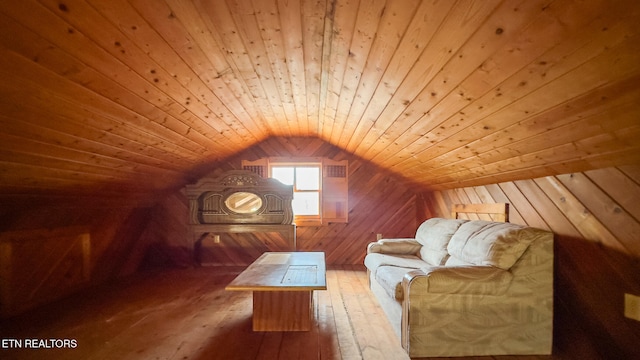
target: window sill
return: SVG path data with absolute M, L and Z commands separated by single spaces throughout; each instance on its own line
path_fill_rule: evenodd
M 304 219 L 296 218 L 295 217 L 294 222 L 297 227 L 314 227 L 321 226 L 323 225 L 321 220 L 319 219 Z

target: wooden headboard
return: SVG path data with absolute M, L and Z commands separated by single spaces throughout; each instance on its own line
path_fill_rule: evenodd
M 453 219 L 457 219 L 460 213 L 488 214 L 492 216 L 493 221 L 502 222 L 509 222 L 508 213 L 508 203 L 488 203 L 486 204 L 456 204 L 452 205 L 451 215 Z
M 278 180 L 270 178 L 263 178 L 259 175 L 251 171 L 241 170 L 231 170 L 217 177 L 204 177 L 195 184 L 186 185 L 186 194 L 189 200 L 190 214 L 190 224 L 292 224 L 293 220 L 292 202 L 293 196 L 293 186 L 283 184 Z

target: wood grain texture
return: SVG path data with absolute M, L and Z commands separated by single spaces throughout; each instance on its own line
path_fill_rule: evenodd
M 145 206 L 137 207 L 135 198 L 128 204 L 120 200 L 105 202 L 80 196 L 76 199 L 60 199 L 56 197 L 36 200 L 30 197 L 22 198 L 23 202 L 0 205 L 0 213 L 2 217 L 0 237 L 5 238 L 13 234 L 24 234 L 23 238 L 17 235 L 14 241 L 2 242 L 2 269 L 11 272 L 10 278 L 22 284 L 22 289 L 4 286 L 0 294 L 15 299 L 22 299 L 19 308 L 26 308 L 56 299 L 61 296 L 114 279 L 120 276 L 129 275 L 138 270 L 146 255 L 149 244 L 158 239 L 148 235 L 153 231 L 164 236 L 171 236 L 170 221 L 150 230 L 146 230 L 154 212 L 162 210 Z M 78 232 L 71 235 L 64 229 L 83 229 L 85 235 L 80 236 Z M 173 260 L 171 264 L 185 264 Z
M 320 252 L 265 252 L 250 265 L 236 278 L 226 286 L 225 290 L 240 291 L 280 291 L 301 291 L 326 290 L 326 266 L 324 253 Z
M 475 203 L 467 204 L 452 204 L 451 209 L 451 219 L 458 219 L 460 214 L 475 214 L 479 216 L 484 215 L 488 221 L 504 222 L 508 222 L 508 204 L 504 203 L 486 203 L 476 202 L 479 200 L 471 200 Z
M 273 137 L 310 137 L 323 141 L 419 185 L 422 190 L 444 190 L 640 164 L 639 90 L 640 68 L 640 6 L 637 1 L 507 0 L 418 1 L 414 0 L 278 0 L 258 1 L 116 0 L 29 0 L 18 2 L 4 1 L 0 10 L 0 200 L 22 195 L 78 195 L 151 199 L 184 186 L 202 166 L 234 156 Z
M 83 226 L 91 228 L 93 281 L 99 282 L 146 267 L 192 265 L 185 236 L 184 199 L 179 189 L 211 170 L 239 169 L 239 159 L 303 154 L 350 160 L 349 223 L 299 229 L 298 238 L 302 249 L 326 251 L 328 264 L 361 264 L 365 246 L 379 234 L 410 237 L 421 219 L 448 213 L 450 203 L 509 202 L 511 221 L 554 230 L 576 270 L 563 266 L 564 309 L 560 324 L 581 318 L 584 337 L 576 342 L 589 350 L 625 339 L 612 323 L 597 316 L 582 318 L 580 313 L 595 314 L 603 308 L 619 310 L 616 300 L 622 291 L 639 292 L 634 285 L 621 289 L 617 279 L 601 286 L 616 295 L 604 300 L 592 294 L 590 266 L 615 279 L 632 277 L 638 256 L 637 225 L 640 218 L 640 129 L 638 104 L 640 100 L 640 3 L 632 0 L 435 1 L 375 0 L 165 1 L 27 0 L 0 3 L 0 231 Z M 276 234 L 222 236 L 220 245 L 212 244 L 214 264 L 248 264 L 266 250 L 285 248 L 286 240 Z M 285 350 L 294 359 L 305 345 Z M 353 344 L 342 332 L 330 338 Z
M 228 291 L 248 291 L 253 293 L 253 303 L 252 326 L 253 331 L 310 331 L 313 325 L 315 309 L 313 299 L 315 290 L 326 290 L 326 269 L 324 253 L 318 252 L 266 252 L 242 272 L 224 288 Z
M 10 317 L 42 304 L 62 298 L 89 285 L 93 267 L 91 255 L 91 241 L 89 229 L 81 227 L 69 227 L 51 230 L 47 229 L 17 231 L 0 233 L 0 247 L 2 263 L 0 270 L 0 280 L 3 289 L 0 293 L 0 317 Z
M 461 201 L 469 204 L 480 199 L 486 203 L 509 202 L 510 222 L 552 230 L 555 235 L 555 304 L 554 348 L 560 350 L 576 349 L 576 357 L 611 357 L 632 358 L 640 355 L 636 345 L 640 339 L 640 323 L 625 318 L 623 314 L 624 293 L 640 294 L 640 256 L 637 229 L 640 223 L 637 211 L 638 193 L 640 187 L 639 166 L 627 166 L 487 185 L 440 191 L 424 195 L 426 212 L 430 216 L 448 216 L 451 205 Z
M 45 310 L 30 313 L 3 324 L 0 334 L 3 338 L 74 338 L 79 342 L 76 349 L 3 349 L 9 358 L 17 360 L 32 359 L 35 351 L 51 360 L 75 358 L 92 359 L 186 358 L 199 360 L 212 359 L 262 359 L 266 360 L 313 359 L 374 359 L 405 360 L 409 359 L 373 296 L 367 289 L 366 273 L 363 266 L 341 266 L 327 271 L 328 291 L 314 292 L 315 316 L 310 332 L 255 332 L 251 330 L 251 294 L 243 292 L 226 292 L 223 287 L 242 270 L 231 267 L 184 269 L 137 275 L 118 285 L 111 284 L 96 288 L 86 295 L 52 305 Z M 576 359 L 573 354 L 581 349 L 572 349 L 549 356 L 527 356 L 528 360 Z M 483 357 L 483 359 L 522 360 L 523 356 Z M 475 356 L 462 359 L 480 359 Z
M 195 179 L 211 171 L 221 173 L 228 170 L 240 168 L 242 160 L 256 160 L 260 158 L 273 156 L 284 157 L 325 157 L 335 160 L 348 160 L 349 204 L 349 223 L 330 223 L 325 226 L 298 226 L 296 239 L 298 251 L 325 251 L 327 264 L 361 264 L 364 260 L 366 245 L 375 239 L 377 233 L 382 233 L 386 236 L 409 237 L 415 233 L 416 223 L 416 195 L 414 190 L 417 186 L 398 177 L 392 173 L 347 153 L 321 140 L 313 138 L 271 138 L 231 158 L 205 166 L 191 176 Z M 208 239 L 203 250 L 203 261 L 211 265 L 248 265 L 266 251 L 288 251 L 287 238 L 277 233 L 245 233 L 241 234 L 221 234 L 219 244 Z M 186 247 L 187 243 L 183 242 L 181 246 Z
M 313 291 L 271 291 L 267 292 L 259 291 L 253 291 L 253 304 L 252 327 L 253 331 L 309 331 L 312 327 L 314 309 L 313 308 Z

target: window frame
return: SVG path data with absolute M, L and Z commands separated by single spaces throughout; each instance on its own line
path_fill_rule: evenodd
M 268 177 L 272 177 L 272 170 L 276 167 L 290 167 L 294 168 L 294 197 L 296 193 L 318 193 L 318 215 L 298 215 L 294 213 L 294 223 L 298 226 L 318 226 L 322 224 L 322 200 L 323 176 L 322 172 L 323 168 L 321 158 L 269 158 L 267 169 Z M 319 190 L 301 190 L 297 189 L 296 182 L 295 168 L 301 168 L 304 167 L 313 167 L 318 169 L 318 174 Z
M 320 166 L 320 217 L 303 215 L 294 216 L 294 221 L 297 226 L 314 226 L 327 225 L 331 223 L 349 223 L 349 161 L 346 159 L 339 160 L 323 157 L 264 157 L 254 160 L 241 159 L 241 168 L 256 173 L 265 178 L 270 177 L 272 164 L 294 164 L 296 165 L 311 164 Z

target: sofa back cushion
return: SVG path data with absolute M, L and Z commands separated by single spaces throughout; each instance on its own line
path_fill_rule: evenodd
M 526 250 L 531 242 L 539 237 L 547 235 L 546 231 L 514 224 L 483 221 L 468 221 L 460 226 L 451 239 L 447 248 L 451 257 L 447 264 L 468 264 L 494 266 L 506 270 L 510 269 Z
M 422 246 L 420 253 L 420 257 L 429 264 L 435 266 L 443 265 L 448 257 L 447 246 L 452 236 L 464 222 L 468 220 L 455 219 L 431 218 L 422 223 L 416 232 L 416 239 Z

